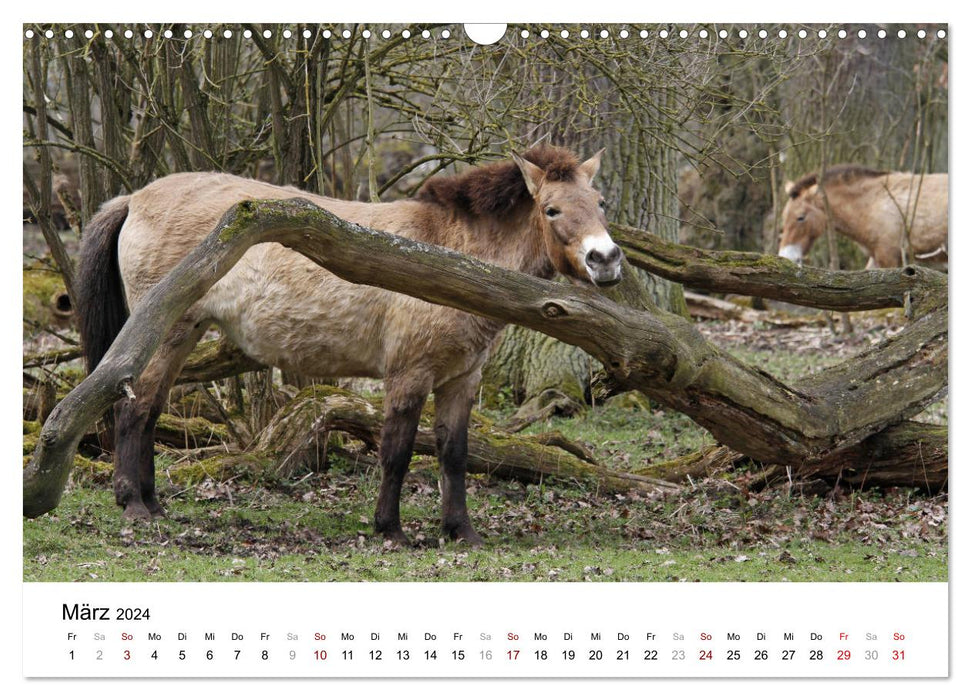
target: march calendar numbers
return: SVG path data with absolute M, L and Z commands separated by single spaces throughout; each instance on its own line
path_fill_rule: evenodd
M 114 676 L 431 677 L 785 677 L 942 677 L 948 674 L 946 584 L 614 584 L 607 586 L 580 583 L 550 586 L 530 584 L 260 584 L 256 595 L 240 584 L 164 584 L 142 587 L 125 584 L 32 584 L 26 587 L 25 605 L 39 613 L 25 634 L 26 676 Z M 441 599 L 473 599 L 476 605 L 453 615 L 441 610 Z M 410 601 L 404 610 L 387 605 L 392 594 Z M 720 603 L 732 599 L 732 611 Z M 816 609 L 812 600 L 827 601 Z
M 23 274 L 23 676 L 35 678 L 936 678 L 949 676 L 949 95 L 950 27 L 939 23 L 780 24 L 126 23 L 22 24 Z

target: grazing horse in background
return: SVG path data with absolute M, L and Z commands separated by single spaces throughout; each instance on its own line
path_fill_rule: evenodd
M 828 203 L 834 231 L 855 240 L 869 255 L 868 268 L 902 266 L 902 247 L 908 238 L 911 253 L 918 263 L 947 263 L 948 208 L 948 175 L 877 171 L 855 165 L 840 165 L 826 170 L 822 179 L 826 202 L 816 173 L 806 175 L 795 183 L 787 183 L 786 190 L 789 198 L 782 213 L 782 232 L 779 255 L 799 263 L 826 228 Z
M 481 371 L 502 323 L 378 288 L 348 283 L 280 243 L 254 245 L 174 326 L 134 386 L 135 399 L 121 399 L 115 406 L 114 492 L 127 517 L 146 518 L 163 514 L 156 495 L 153 455 L 155 425 L 173 383 L 194 346 L 212 322 L 246 354 L 264 364 L 306 375 L 384 377 L 386 396 L 379 457 L 383 472 L 374 524 L 377 532 L 393 541 L 408 542 L 400 524 L 399 499 L 423 405 L 430 392 L 435 395 L 435 431 L 442 486 L 442 525 L 446 536 L 480 544 L 467 512 L 465 486 L 469 416 Z M 106 202 L 85 231 L 79 269 L 78 309 L 88 369 L 94 369 L 144 294 L 208 235 L 228 208 L 245 200 L 303 197 L 343 219 L 384 232 L 447 247 L 506 268 L 548 279 L 558 271 L 578 284 L 604 286 L 620 282 L 622 253 L 608 235 L 603 198 L 592 185 L 603 151 L 582 163 L 566 149 L 543 145 L 504 161 L 429 180 L 414 198 L 387 203 L 343 201 L 226 174 L 184 173 L 163 177 L 135 193 Z

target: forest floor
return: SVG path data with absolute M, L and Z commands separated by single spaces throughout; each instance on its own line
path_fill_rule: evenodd
M 674 494 L 597 494 L 585 484 L 557 481 L 531 485 L 479 475 L 469 477 L 469 514 L 487 544 L 478 549 L 439 540 L 437 467 L 433 458 L 415 457 L 402 498 L 402 520 L 414 546 L 403 547 L 384 542 L 372 533 L 372 514 L 380 478 L 371 460 L 333 459 L 328 470 L 289 480 L 243 471 L 220 483 L 207 478 L 191 484 L 170 482 L 165 468 L 177 459 L 168 451 L 157 458 L 160 489 L 169 517 L 144 524 L 123 521 L 106 478 L 76 473 L 59 507 L 50 514 L 24 522 L 24 581 L 290 581 L 946 581 L 948 577 L 948 502 L 946 494 L 930 496 L 911 489 L 853 491 L 819 484 L 779 483 L 754 491 L 745 476 L 755 465 L 738 467 L 729 477 L 691 481 Z M 698 326 L 713 341 L 786 382 L 857 353 L 902 328 L 899 313 L 854 314 L 854 333 L 835 336 L 824 323 L 790 327 L 761 327 L 739 322 L 704 322 Z M 529 427 L 534 432 L 557 430 L 589 447 L 605 465 L 619 469 L 684 454 L 713 442 L 710 436 L 682 415 L 658 409 L 647 401 L 618 398 L 574 418 L 557 418 Z M 946 424 L 947 404 L 941 401 L 919 418 Z M 490 415 L 500 419 L 512 409 Z

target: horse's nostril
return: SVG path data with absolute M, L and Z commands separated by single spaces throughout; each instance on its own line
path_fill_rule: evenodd
M 591 266 L 607 266 L 615 264 L 620 260 L 622 253 L 619 247 L 614 244 L 606 253 L 599 249 L 594 249 L 588 252 L 586 259 L 586 263 Z

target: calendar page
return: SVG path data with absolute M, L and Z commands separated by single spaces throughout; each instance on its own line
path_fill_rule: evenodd
M 46 679 L 601 679 L 942 679 L 951 675 L 949 585 L 949 24 L 875 23 L 543 21 L 478 24 L 435 21 L 126 22 L 98 21 L 21 23 L 22 65 L 23 678 L 44 684 Z

